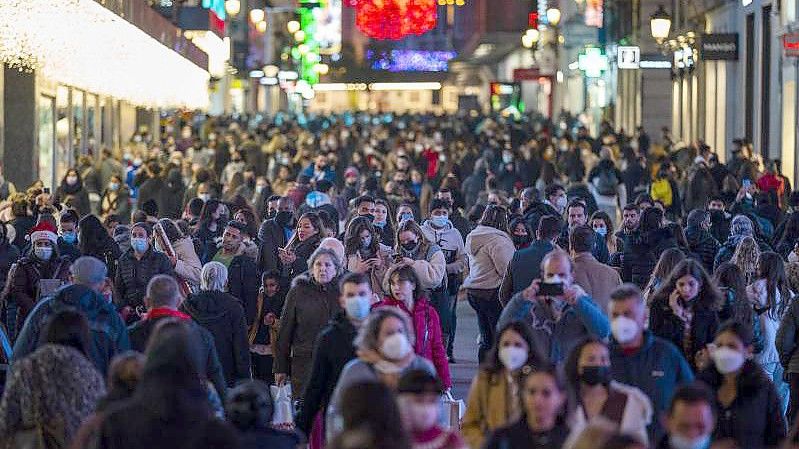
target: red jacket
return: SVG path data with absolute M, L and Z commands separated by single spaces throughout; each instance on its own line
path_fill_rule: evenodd
M 381 301 L 372 306 L 372 310 L 382 307 L 397 307 L 409 315 L 412 319 L 415 330 L 415 353 L 431 361 L 434 365 L 438 375 L 446 388 L 451 388 L 452 384 L 446 352 L 443 344 L 442 331 L 439 316 L 434 308 L 423 296 L 415 301 L 413 313 L 409 311 L 403 302 L 387 296 Z

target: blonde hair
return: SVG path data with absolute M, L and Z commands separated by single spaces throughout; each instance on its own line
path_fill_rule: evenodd
M 756 279 L 760 252 L 759 247 L 754 238 L 750 236 L 746 236 L 741 240 L 734 253 L 730 261 L 739 267 L 744 275 L 747 286 Z

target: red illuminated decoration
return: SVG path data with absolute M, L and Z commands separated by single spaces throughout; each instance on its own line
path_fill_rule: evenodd
M 347 4 L 353 5 L 356 9 L 356 25 L 367 37 L 383 40 L 397 40 L 409 35 L 420 35 L 434 28 L 437 23 L 437 0 L 348 0 Z
M 537 11 L 533 11 L 528 14 L 528 28 L 533 29 L 538 29 L 538 20 L 539 16 Z

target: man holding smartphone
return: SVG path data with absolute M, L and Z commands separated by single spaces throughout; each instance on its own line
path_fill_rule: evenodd
M 498 329 L 513 321 L 522 321 L 528 324 L 536 336 L 539 343 L 543 345 L 551 362 L 557 363 L 565 359 L 574 345 L 586 337 L 607 338 L 610 333 L 610 325 L 607 317 L 596 305 L 580 286 L 574 283 L 572 262 L 567 253 L 557 250 L 547 254 L 542 263 L 542 272 L 543 278 L 534 280 L 527 289 L 515 295 L 502 312 L 498 324 Z

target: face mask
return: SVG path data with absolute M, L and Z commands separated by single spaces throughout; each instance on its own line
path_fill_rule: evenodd
M 405 212 L 405 213 L 400 214 L 400 219 L 399 221 L 401 222 L 409 220 L 413 220 L 413 218 L 414 218 L 412 213 Z
M 607 235 L 608 229 L 605 227 L 598 227 L 600 228 L 595 228 L 594 231 L 601 236 L 604 237 Z
M 365 218 L 370 221 L 370 222 L 374 220 L 374 218 L 375 218 L 373 214 L 367 214 L 360 216 L 364 218 Z
M 202 200 L 204 202 L 208 202 L 211 198 L 210 194 L 206 193 L 200 193 L 202 194 L 198 194 L 198 198 Z
M 119 184 L 117 183 L 112 183 L 114 182 L 110 183 L 109 184 L 109 189 L 113 191 L 115 191 L 119 189 Z
M 567 203 L 567 198 L 565 197 L 559 197 L 557 201 L 556 200 L 556 205 L 558 209 L 562 209 L 566 207 Z
M 527 362 L 528 356 L 528 351 L 523 348 L 516 346 L 505 346 L 500 348 L 498 355 L 499 360 L 505 367 L 508 371 L 515 371 L 522 367 Z
M 402 243 L 401 246 L 404 250 L 408 252 L 412 252 L 416 250 L 418 246 L 418 241 L 410 241 L 408 242 Z
M 512 162 L 513 160 L 513 155 L 511 154 L 503 154 L 502 159 L 503 163 L 507 164 Z
M 77 177 L 75 176 L 70 176 L 66 177 L 66 183 L 69 185 L 75 185 L 77 182 Z
M 34 251 L 35 256 L 41 260 L 47 261 L 48 259 L 49 261 L 52 256 L 53 252 L 53 248 L 51 247 L 36 247 L 35 246 Z
M 280 225 L 284 227 L 291 227 L 291 223 L 293 216 L 292 212 L 286 211 L 278 211 L 275 216 L 275 221 Z
M 357 295 L 359 296 L 350 297 L 345 300 L 345 310 L 348 317 L 354 320 L 361 321 L 365 319 L 369 314 L 371 306 L 371 302 L 369 297 L 365 295 Z
M 530 242 L 530 236 L 528 235 L 515 235 L 511 238 L 516 246 L 520 246 L 526 244 Z
M 364 248 L 368 248 L 371 246 L 372 242 L 372 236 L 370 236 L 365 239 L 361 239 L 361 247 Z
M 621 316 L 614 318 L 611 324 L 611 333 L 618 343 L 625 344 L 631 342 L 637 334 L 639 329 L 638 323 L 628 317 Z
M 579 376 L 580 381 L 590 386 L 603 385 L 607 385 L 610 383 L 611 379 L 610 367 L 606 366 L 585 366 Z
M 722 347 L 715 350 L 711 355 L 717 370 L 722 374 L 728 374 L 739 370 L 743 366 L 745 359 L 744 355 L 740 352 L 726 347 Z
M 412 403 L 408 405 L 409 417 L 411 421 L 411 426 L 414 431 L 424 431 L 429 429 L 437 423 L 439 412 L 439 404 L 422 404 Z
M 77 240 L 77 234 L 74 232 L 63 232 L 61 236 L 64 241 L 69 244 L 74 244 Z
M 673 449 L 704 449 L 709 447 L 710 439 L 710 435 L 706 435 L 702 437 L 695 439 L 689 439 L 680 435 L 675 434 L 668 437 L 670 445 Z
M 386 221 L 373 221 L 373 225 L 379 228 L 382 228 L 386 225 Z
M 448 217 L 444 216 L 434 216 L 430 218 L 430 219 L 432 226 L 433 226 L 437 228 L 441 228 L 445 227 L 448 223 L 449 222 Z
M 262 185 L 256 185 L 256 187 L 255 189 L 257 194 L 258 194 L 262 193 L 266 186 Z
M 146 251 L 148 247 L 148 243 L 146 238 L 131 238 L 131 248 L 133 248 L 135 252 L 142 253 Z
M 410 343 L 405 335 L 401 333 L 395 333 L 384 340 L 383 344 L 381 345 L 380 352 L 387 358 L 391 360 L 400 360 L 406 357 L 410 353 L 411 349 Z

